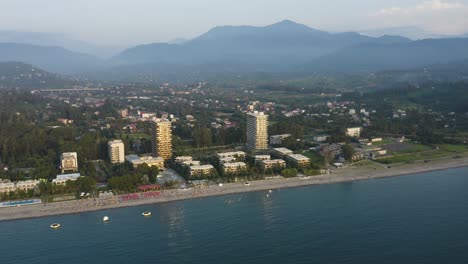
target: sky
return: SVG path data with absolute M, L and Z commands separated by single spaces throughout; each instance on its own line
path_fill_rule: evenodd
M 99 45 L 133 45 L 145 43 L 162 42 L 180 38 L 193 38 L 216 26 L 227 25 L 244 25 L 265 26 L 285 19 L 289 19 L 318 29 L 336 32 L 343 31 L 359 31 L 382 28 L 414 26 L 436 34 L 449 35 L 468 33 L 468 0 L 75 0 L 0 0 L 0 30 L 36 32 L 64 33 L 76 39 Z

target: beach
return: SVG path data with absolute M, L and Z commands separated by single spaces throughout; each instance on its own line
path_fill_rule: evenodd
M 0 208 L 0 221 L 68 214 L 73 214 L 85 212 L 141 205 L 207 197 L 257 191 L 267 191 L 271 189 L 291 188 L 310 185 L 327 184 L 356 181 L 415 174 L 425 172 L 468 166 L 468 157 L 456 158 L 448 157 L 431 160 L 430 162 L 420 161 L 408 164 L 393 164 L 389 166 L 376 163 L 364 166 L 352 166 L 344 168 L 331 169 L 330 174 L 306 177 L 282 178 L 278 178 L 266 180 L 252 181 L 248 186 L 241 182 L 223 184 L 223 186 L 213 185 L 205 187 L 186 189 L 188 190 L 166 190 L 160 191 L 155 197 L 125 200 L 119 199 L 117 195 L 112 196 L 105 199 L 86 199 L 35 205 L 4 208 Z

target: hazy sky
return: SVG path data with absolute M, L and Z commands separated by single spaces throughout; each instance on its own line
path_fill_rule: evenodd
M 468 0 L 0 0 L 0 30 L 10 30 L 40 32 L 66 33 L 75 38 L 97 44 L 110 45 L 114 44 L 125 45 L 172 40 L 176 38 L 191 38 L 203 33 L 216 25 L 249 25 L 262 26 L 274 23 L 284 19 L 289 19 L 315 28 L 332 31 L 358 30 L 402 26 L 416 26 L 440 34 L 456 34 L 468 32 Z

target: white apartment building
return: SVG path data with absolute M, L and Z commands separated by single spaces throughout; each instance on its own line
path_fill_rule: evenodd
M 109 159 L 112 164 L 123 163 L 125 162 L 125 156 L 124 143 L 120 140 L 114 140 L 108 142 L 108 153 Z
M 78 171 L 78 164 L 77 153 L 75 152 L 68 152 L 66 153 L 62 153 L 61 158 L 61 169 L 62 173 L 67 172 L 74 172 Z
M 190 166 L 190 177 L 203 176 L 209 175 L 214 172 L 214 167 L 211 165 L 199 165 L 195 166 Z

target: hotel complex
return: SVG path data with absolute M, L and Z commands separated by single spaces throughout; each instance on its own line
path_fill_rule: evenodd
M 247 149 L 253 151 L 260 150 L 264 150 L 268 149 L 268 116 L 261 112 L 256 111 L 251 113 L 247 113 Z
M 170 121 L 165 119 L 153 121 L 151 123 L 151 134 L 152 148 L 153 156 L 161 157 L 165 160 L 169 160 L 172 156 L 172 125 Z
M 109 159 L 112 164 L 123 163 L 125 162 L 125 156 L 124 158 L 125 153 L 124 148 L 124 143 L 120 140 L 114 140 L 108 142 L 108 153 Z

